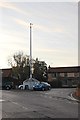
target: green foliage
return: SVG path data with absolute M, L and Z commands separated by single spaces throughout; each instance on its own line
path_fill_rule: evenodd
M 47 81 L 47 64 L 43 61 L 39 61 L 37 57 L 33 66 L 34 67 L 34 71 L 33 74 L 34 78 L 38 79 L 40 81 Z

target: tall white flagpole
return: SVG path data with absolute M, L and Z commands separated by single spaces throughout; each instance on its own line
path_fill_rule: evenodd
M 30 80 L 32 77 L 32 25 L 34 24 L 30 23 Z

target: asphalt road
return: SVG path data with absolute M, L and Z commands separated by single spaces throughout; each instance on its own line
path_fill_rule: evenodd
M 32 91 L 16 90 L 12 90 L 8 91 L 4 90 L 2 92 L 2 98 L 0 98 L 0 105 L 1 103 L 2 101 L 2 118 L 78 118 L 78 103 L 75 101 L 71 100 L 71 99 L 68 95 L 73 91 L 75 90 L 73 89 L 52 89 L 49 91 Z

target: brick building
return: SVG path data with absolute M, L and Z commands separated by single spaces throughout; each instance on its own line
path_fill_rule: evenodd
M 62 84 L 62 86 L 76 86 L 77 84 L 80 80 L 80 66 L 75 66 L 73 67 L 49 67 L 47 71 L 48 77 L 48 81 L 49 83 L 53 82 L 54 85 L 54 81 L 60 81 Z M 2 84 L 3 83 L 9 82 L 13 82 L 14 86 L 21 84 L 23 82 L 21 80 L 13 78 L 12 75 L 12 69 L 11 68 L 9 69 L 2 69 L 1 72 L 2 75 L 1 74 L 0 76 L 2 76 Z M 1 78 L 0 80 L 1 82 Z
M 17 85 L 21 84 L 21 80 L 17 79 L 12 76 L 12 68 L 8 68 L 6 69 L 2 69 L 1 72 L 2 76 L 1 74 L 2 78 L 1 80 L 0 78 L 0 80 L 2 83 L 2 85 L 10 83 L 12 83 L 14 87 Z
M 72 67 L 49 67 L 48 70 L 48 82 L 61 81 L 62 82 L 62 86 L 76 86 L 80 79 L 80 66 L 76 66 Z

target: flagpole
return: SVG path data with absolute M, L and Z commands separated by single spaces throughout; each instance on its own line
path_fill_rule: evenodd
M 34 24 L 30 23 L 30 79 L 32 79 L 32 25 Z

